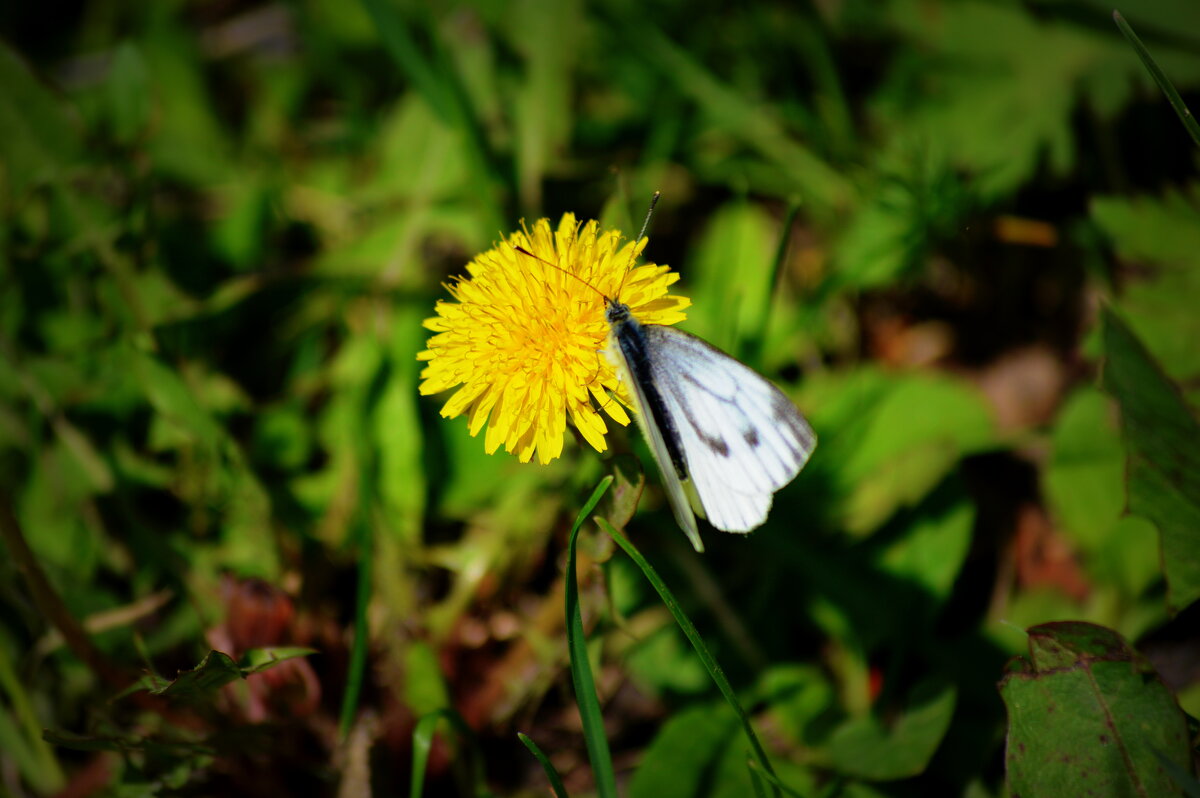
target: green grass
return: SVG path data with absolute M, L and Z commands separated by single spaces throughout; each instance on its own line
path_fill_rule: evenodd
M 1065 752 L 1095 755 L 1098 779 L 1132 784 L 1160 765 L 1182 793 L 1192 788 L 1187 748 L 1110 760 L 1041 713 L 1094 676 L 1131 691 L 1152 667 L 1128 650 L 1172 657 L 1200 589 L 1195 409 L 1200 401 L 1200 180 L 1197 170 L 1200 11 L 1194 1 L 1164 0 L 1113 10 L 1097 4 L 958 0 L 753 5 L 469 1 L 436 8 L 395 1 L 135 5 L 98 0 L 44 24 L 37 5 L 0 14 L 0 765 L 17 792 L 49 796 L 103 772 L 109 794 L 322 794 L 367 783 L 375 794 L 518 795 L 690 796 L 1003 796 L 1032 775 L 1054 781 Z M 634 235 L 650 196 L 661 189 L 645 257 L 671 266 L 692 303 L 683 326 L 752 365 L 794 398 L 821 438 L 810 465 L 776 497 L 768 522 L 746 537 L 702 529 L 706 553 L 698 557 L 680 537 L 637 429 L 612 424 L 602 455 L 568 432 L 563 456 L 547 466 L 523 465 L 438 413 L 449 395 L 420 396 L 424 321 L 473 257 L 525 223 L 570 212 Z M 1163 672 L 1177 700 L 1152 694 L 1158 727 L 1200 716 L 1197 685 Z M 1007 712 L 1038 719 L 1020 762 L 1006 760 Z M 243 659 L 273 649 L 317 652 L 275 663 Z M 1086 706 L 1117 705 L 1101 691 Z

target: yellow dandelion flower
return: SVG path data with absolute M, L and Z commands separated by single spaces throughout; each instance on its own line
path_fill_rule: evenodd
M 427 363 L 421 374 L 420 394 L 429 395 L 460 386 L 439 412 L 448 419 L 467 413 L 472 437 L 486 425 L 485 450 L 493 454 L 501 445 L 527 463 L 535 455 L 543 465 L 561 454 L 568 416 L 583 438 L 598 451 L 605 451 L 607 426 L 599 410 L 621 425 L 628 424 L 629 399 L 608 359 L 601 354 L 608 333 L 603 296 L 624 302 L 641 323 L 670 325 L 683 320 L 690 300 L 668 292 L 679 276 L 660 264 L 634 264 L 648 240 L 622 243 L 619 231 L 601 231 L 596 220 L 579 226 L 573 214 L 565 214 L 554 232 L 546 218 L 509 236 L 508 240 L 477 256 L 467 267 L 469 275 L 445 286 L 455 301 L 440 300 L 424 326 L 434 332 L 418 359 Z

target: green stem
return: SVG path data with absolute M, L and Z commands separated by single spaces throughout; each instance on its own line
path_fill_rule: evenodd
M 567 637 L 572 677 L 586 743 L 595 781 L 597 795 L 601 798 L 616 798 L 617 794 L 613 767 L 594 681 L 589 661 L 579 602 L 576 562 L 578 532 L 614 479 L 609 475 L 601 481 L 577 517 L 569 538 L 565 593 Z
M 769 775 L 775 795 L 779 796 L 779 789 L 773 782 L 777 780 L 772 766 L 753 728 L 749 717 L 741 705 L 731 685 L 719 664 L 709 651 L 700 634 L 687 616 L 670 590 L 653 567 L 633 544 L 604 519 L 597 519 L 601 526 L 639 567 L 655 589 L 698 655 L 703 665 L 728 703 L 737 715 L 752 749 L 754 757 L 764 774 Z
M 45 618 L 57 629 L 71 650 L 98 678 L 116 688 L 123 688 L 131 682 L 95 645 L 50 582 L 27 542 L 15 513 L 9 496 L 0 494 L 0 536 L 8 547 L 14 563 L 27 582 L 34 604 Z
M 1148 50 L 1120 13 L 1114 9 L 1113 18 L 1115 23 L 1133 47 L 1147 69 L 1174 109 L 1196 145 L 1200 147 L 1200 127 L 1192 113 L 1167 77 L 1150 54 Z

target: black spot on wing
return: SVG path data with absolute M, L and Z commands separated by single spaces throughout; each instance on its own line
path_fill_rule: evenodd
M 757 429 L 753 427 L 751 427 L 743 431 L 743 437 L 747 444 L 756 449 L 760 442 Z
M 729 445 L 723 438 L 700 426 L 695 414 L 691 412 L 684 412 L 689 425 L 696 433 L 700 440 L 716 453 L 723 457 L 728 457 L 730 453 Z M 698 389 L 719 400 L 725 402 L 725 399 L 712 393 L 704 384 L 696 379 L 694 375 L 689 372 L 682 373 L 682 379 L 690 383 Z M 686 408 L 687 404 L 685 396 L 678 396 L 677 401 Z
M 721 437 L 710 434 L 697 424 L 696 419 L 689 414 L 687 417 L 689 424 L 695 431 L 700 440 L 716 453 L 727 458 L 730 454 L 729 444 Z

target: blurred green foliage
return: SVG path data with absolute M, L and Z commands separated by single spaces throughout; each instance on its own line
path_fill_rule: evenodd
M 600 477 L 644 450 L 635 433 L 613 435 L 614 460 L 576 445 L 546 468 L 492 455 L 416 391 L 424 318 L 471 257 L 527 220 L 570 212 L 634 233 L 652 190 L 663 190 L 646 255 L 679 271 L 691 329 L 761 369 L 794 397 L 822 440 L 809 467 L 777 497 L 769 523 L 748 538 L 707 533 L 703 559 L 684 546 L 651 474 L 633 520 L 618 524 L 640 487 L 628 479 L 603 511 L 654 563 L 730 677 L 784 784 L 806 796 L 1003 795 L 1005 710 L 996 688 L 1007 658 L 1028 650 L 1024 627 L 1068 619 L 1106 625 L 1142 650 L 1193 715 L 1200 713 L 1192 632 L 1200 583 L 1195 407 L 1200 391 L 1200 196 L 1197 150 L 1103 4 L 1089 0 L 848 0 L 795 4 L 467 1 L 435 6 L 390 0 L 97 3 L 12 6 L 0 18 L 0 499 L 65 608 L 57 615 L 39 602 L 12 547 L 0 561 L 0 761 L 11 793 L 49 794 L 103 774 L 103 794 L 394 793 L 411 781 L 411 735 L 420 718 L 452 707 L 472 730 L 428 751 L 428 794 L 475 794 L 479 777 L 498 795 L 543 794 L 546 776 L 515 735 L 524 730 L 577 794 L 592 789 L 566 663 L 562 569 L 568 523 Z M 605 535 L 580 535 L 580 604 L 619 784 L 630 795 L 747 795 L 746 739 L 651 587 Z M 247 650 L 302 645 L 320 653 L 270 669 L 183 710 L 138 693 L 109 702 L 142 672 L 187 672 L 213 648 L 229 654 L 227 677 Z M 1190 0 L 1146 0 L 1122 11 L 1191 108 L 1200 107 L 1200 6 Z M 61 626 L 73 619 L 103 659 L 83 657 Z

